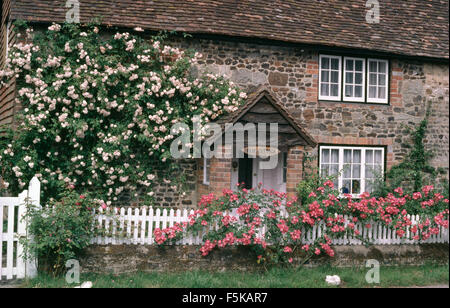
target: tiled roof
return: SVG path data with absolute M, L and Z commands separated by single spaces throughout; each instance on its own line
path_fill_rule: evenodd
M 99 17 L 107 24 L 132 28 L 137 26 L 151 30 L 174 30 L 181 32 L 224 35 L 229 36 L 268 39 L 279 41 L 371 50 L 381 52 L 414 56 L 423 56 L 444 59 L 449 59 L 449 0 L 380 0 L 380 24 L 370 24 L 366 22 L 366 0 L 200 0 L 118 0 L 114 1 L 96 0 L 81 0 L 80 5 L 80 16 L 83 23 Z M 11 18 L 42 22 L 65 21 L 66 0 L 13 0 L 11 11 Z

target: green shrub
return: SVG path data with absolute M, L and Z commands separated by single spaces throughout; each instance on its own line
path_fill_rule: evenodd
M 57 275 L 61 274 L 65 269 L 65 264 L 68 260 L 78 258 L 84 249 L 89 245 L 91 240 L 95 234 L 93 209 L 96 205 L 94 201 L 87 195 L 80 195 L 72 188 L 66 188 L 57 200 L 52 200 L 47 206 L 39 207 L 27 204 L 27 215 L 23 218 L 28 220 L 29 224 L 28 234 L 32 236 L 34 240 L 29 240 L 23 239 L 26 248 L 26 257 L 33 255 L 38 257 L 40 269 Z

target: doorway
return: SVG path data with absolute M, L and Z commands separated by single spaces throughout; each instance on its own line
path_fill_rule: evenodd
M 240 158 L 238 161 L 238 183 L 241 184 L 243 183 L 242 187 L 248 189 L 254 188 L 253 187 L 253 168 L 254 160 L 253 158 L 243 157 L 245 158 Z
M 246 157 L 235 160 L 232 165 L 231 188 L 236 189 L 238 183 L 244 183 L 243 187 L 247 189 L 256 188 L 258 187 L 259 183 L 263 183 L 261 188 L 270 190 L 273 189 L 280 192 L 286 192 L 286 172 L 287 162 L 285 153 L 279 153 L 276 167 L 272 169 L 260 169 L 260 163 L 263 158 L 252 158 Z

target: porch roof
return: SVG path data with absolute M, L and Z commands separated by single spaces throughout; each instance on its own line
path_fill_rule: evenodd
M 303 140 L 310 146 L 314 147 L 318 144 L 311 135 L 306 130 L 291 114 L 288 109 L 283 106 L 274 96 L 271 90 L 264 86 L 260 86 L 257 90 L 248 95 L 247 100 L 236 112 L 223 117 L 217 121 L 218 124 L 225 125 L 225 123 L 229 123 L 234 124 L 244 119 L 247 114 L 251 112 L 254 107 L 259 103 L 264 100 L 270 104 Z M 264 118 L 264 114 L 261 113 L 262 121 L 255 123 L 271 123 Z

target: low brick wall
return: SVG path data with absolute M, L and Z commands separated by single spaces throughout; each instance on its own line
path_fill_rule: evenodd
M 240 246 L 216 250 L 206 257 L 202 257 L 198 250 L 200 246 L 168 246 L 164 247 L 132 245 L 96 246 L 88 247 L 84 257 L 80 260 L 83 272 L 109 273 L 118 274 L 139 271 L 160 271 L 178 271 L 193 270 L 222 271 L 229 270 L 250 271 L 262 268 L 256 263 L 250 248 Z M 367 259 L 376 259 L 383 265 L 389 266 L 396 265 L 422 265 L 426 263 L 449 264 L 449 244 L 424 244 L 422 245 L 377 245 L 368 247 L 362 246 L 335 246 L 336 256 L 332 258 L 325 256 L 313 257 L 306 265 L 313 266 L 328 264 L 338 267 L 364 267 Z M 294 256 L 294 263 L 298 263 L 303 259 L 301 254 Z

